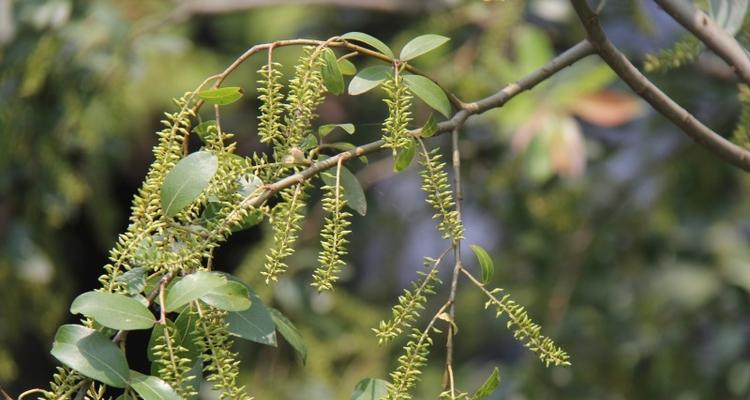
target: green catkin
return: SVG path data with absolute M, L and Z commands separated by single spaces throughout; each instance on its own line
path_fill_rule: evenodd
M 746 149 L 750 149 L 750 86 L 741 83 L 738 87 L 738 97 L 741 109 L 739 119 L 732 136 L 734 143 Z
M 655 54 L 651 54 L 647 55 L 644 64 L 645 70 L 649 72 L 658 72 L 663 73 L 683 66 L 694 61 L 699 56 L 705 46 L 695 37 L 691 35 L 687 35 L 676 42 L 671 48 L 662 50 Z
M 321 249 L 318 256 L 319 267 L 314 272 L 312 285 L 319 291 L 332 290 L 334 284 L 338 279 L 338 274 L 346 264 L 341 258 L 347 254 L 346 246 L 349 241 L 345 238 L 351 231 L 346 229 L 351 225 L 349 219 L 353 214 L 343 210 L 347 203 L 344 197 L 344 189 L 340 183 L 341 168 L 339 164 L 335 175 L 325 172 L 334 179 L 334 186 L 325 185 L 321 188 L 325 193 L 322 202 L 323 210 L 328 213 L 321 231 Z
M 279 276 L 287 270 L 288 266 L 284 261 L 286 258 L 294 253 L 294 245 L 301 229 L 301 222 L 304 217 L 305 201 L 304 185 L 300 183 L 291 188 L 283 190 L 280 194 L 282 201 L 275 206 L 272 211 L 270 221 L 274 234 L 274 244 L 266 257 L 266 261 L 264 269 L 261 273 L 265 278 L 266 284 L 277 281 Z
M 193 391 L 192 387 L 189 383 L 193 377 L 189 375 L 192 367 L 193 361 L 185 357 L 188 350 L 184 347 L 177 344 L 176 339 L 177 331 L 170 325 L 165 325 L 161 335 L 157 338 L 156 344 L 152 349 L 154 356 L 154 362 L 158 369 L 158 376 L 173 388 L 178 395 L 182 398 L 189 398 L 197 394 Z
M 426 364 L 432 342 L 429 334 L 433 329 L 431 324 L 424 332 L 415 328 L 409 336 L 410 340 L 404 348 L 403 353 L 398 359 L 398 365 L 396 369 L 390 373 L 391 381 L 387 387 L 387 395 L 384 400 L 408 400 L 412 399 L 410 391 L 417 383 L 422 373 L 422 370 Z
M 207 381 L 213 383 L 213 389 L 219 391 L 219 399 L 224 400 L 249 400 L 252 398 L 245 392 L 245 386 L 238 386 L 237 379 L 239 372 L 239 361 L 236 353 L 231 351 L 232 342 L 230 338 L 225 320 L 226 313 L 227 312 L 198 304 L 197 308 L 199 315 L 197 322 L 199 333 L 194 340 L 201 350 Z
M 404 294 L 398 297 L 398 304 L 392 308 L 392 316 L 390 320 L 380 322 L 378 328 L 372 328 L 380 344 L 386 343 L 401 335 L 405 329 L 410 328 L 424 309 L 427 302 L 427 296 L 435 293 L 434 289 L 438 284 L 442 283 L 438 276 L 438 265 L 440 261 L 427 257 L 425 259 L 425 266 L 432 266 L 428 272 L 418 271 L 420 278 L 412 283 L 412 290 L 404 289 Z
M 546 366 L 553 365 L 557 366 L 566 365 L 570 365 L 569 356 L 565 351 L 560 348 L 549 338 L 542 335 L 540 326 L 532 321 L 523 307 L 510 299 L 510 295 L 506 294 L 499 298 L 496 296 L 504 290 L 497 288 L 484 293 L 489 297 L 485 304 L 485 309 L 494 306 L 497 318 L 504 314 L 508 316 L 507 328 L 513 332 L 515 339 L 524 344 L 525 347 L 536 353 L 539 358 Z
M 400 73 L 396 72 L 391 78 L 385 82 L 382 86 L 388 96 L 384 101 L 388 107 L 389 114 L 383 125 L 383 134 L 382 138 L 385 143 L 383 147 L 392 148 L 395 157 L 398 150 L 408 146 L 411 139 L 408 132 L 408 124 L 412 119 L 410 110 L 412 97 L 410 91 L 404 83 Z
M 283 75 L 280 70 L 281 64 L 270 62 L 257 71 L 262 76 L 258 83 L 259 99 L 261 103 L 258 127 L 258 134 L 262 143 L 280 143 L 282 140 L 282 129 L 281 118 L 283 111 L 283 102 L 282 85 L 279 81 Z
M 450 185 L 448 181 L 448 176 L 445 170 L 445 163 L 441 161 L 441 155 L 438 148 L 428 151 L 421 139 L 419 142 L 421 149 L 419 163 L 423 168 L 419 173 L 422 180 L 422 189 L 426 194 L 426 201 L 435 211 L 433 218 L 439 220 L 437 228 L 443 239 L 449 239 L 454 243 L 463 238 L 463 225 L 455 208 L 455 203 Z
M 324 47 L 317 47 L 309 46 L 304 48 L 304 52 L 296 64 L 294 77 L 289 81 L 289 91 L 284 106 L 285 110 L 283 140 L 276 148 L 275 161 L 282 161 L 292 147 L 299 145 L 311 131 L 312 121 L 317 117 L 316 110 L 322 101 L 326 90 L 320 68 L 325 64 L 322 56 Z

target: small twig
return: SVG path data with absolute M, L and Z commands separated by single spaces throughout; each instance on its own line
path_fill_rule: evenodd
M 461 249 L 461 239 L 456 239 L 453 244 L 455 260 L 448 301 L 449 306 L 448 312 L 451 322 L 448 327 L 446 343 L 446 354 L 445 367 L 443 381 L 444 390 L 450 390 L 451 395 L 455 395 L 455 389 L 452 371 L 453 355 L 454 350 L 453 339 L 455 332 L 453 323 L 455 318 L 455 299 L 457 291 L 459 274 L 462 268 Z M 459 221 L 462 221 L 462 200 L 461 177 L 460 161 L 459 136 L 459 125 L 451 132 L 452 142 L 452 159 L 455 203 Z
M 642 74 L 609 40 L 599 22 L 598 17 L 591 8 L 586 0 L 571 0 L 574 8 L 585 28 L 589 39 L 599 55 L 621 79 L 656 110 L 671 121 L 696 142 L 726 161 L 746 171 L 750 171 L 750 151 L 734 144 L 703 124 L 664 93 Z

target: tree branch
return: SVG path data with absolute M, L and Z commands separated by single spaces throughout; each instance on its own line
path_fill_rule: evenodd
M 664 0 L 654 0 L 664 11 L 703 42 L 706 46 L 730 65 L 737 76 L 747 84 L 750 84 L 750 60 L 736 40 L 715 23 L 711 18 L 702 11 L 693 6 L 692 2 L 686 1 Z
M 491 109 L 502 107 L 510 99 L 523 92 L 531 89 L 561 70 L 593 53 L 594 49 L 588 41 L 582 41 L 553 59 L 545 65 L 516 82 L 508 85 L 496 93 L 475 102 L 464 104 L 463 108 L 456 113 L 449 120 L 439 123 L 435 135 L 449 132 L 458 127 L 471 116 L 480 114 Z M 344 161 L 380 150 L 384 143 L 382 139 L 342 152 L 324 160 L 316 162 L 307 168 L 267 186 L 264 192 L 257 196 L 245 198 L 244 206 L 258 207 L 279 191 L 310 178 L 323 171 L 336 165 L 340 158 Z M 420 136 L 421 129 L 410 130 L 411 135 Z
M 680 128 L 695 141 L 726 161 L 746 171 L 750 171 L 750 152 L 724 138 L 703 124 L 664 93 L 650 81 L 610 42 L 598 20 L 598 16 L 591 8 L 586 0 L 570 0 L 588 34 L 588 38 L 596 49 L 598 54 L 633 91 L 645 100 L 656 110 Z

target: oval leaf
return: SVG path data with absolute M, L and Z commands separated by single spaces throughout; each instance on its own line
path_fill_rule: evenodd
M 165 300 L 166 304 L 165 309 L 168 313 L 182 306 L 200 298 L 226 283 L 226 278 L 220 274 L 211 272 L 201 271 L 186 276 L 174 284 L 169 290 Z
M 133 370 L 130 370 L 130 386 L 140 395 L 143 400 L 181 400 L 180 396 L 174 391 L 174 389 L 161 379 L 154 376 L 145 375 Z
M 347 206 L 361 215 L 365 216 L 367 212 L 367 203 L 363 188 L 354 174 L 342 165 L 341 169 L 340 182 L 341 185 L 344 190 L 344 197 L 347 202 Z M 333 174 L 320 174 L 325 184 L 331 186 L 335 186 L 336 184 L 335 169 Z M 324 156 L 320 156 L 321 160 L 325 158 Z
M 353 63 L 346 59 L 340 59 L 336 62 L 338 62 L 339 68 L 342 74 L 351 76 L 356 74 L 357 70 L 356 66 Z
M 434 118 L 433 114 L 430 114 L 430 115 L 422 128 L 420 133 L 422 137 L 426 137 L 425 138 L 433 136 L 438 130 L 438 126 Z
M 271 317 L 279 332 L 294 349 L 296 350 L 300 357 L 303 365 L 306 363 L 307 351 L 302 336 L 294 325 L 280 312 L 274 308 L 270 308 Z
M 392 68 L 380 65 L 381 66 L 375 66 L 364 68 L 352 78 L 348 87 L 348 93 L 351 95 L 358 95 L 366 92 L 376 87 L 386 80 Z
M 184 347 L 187 351 L 181 356 L 191 359 L 198 359 L 201 352 L 200 347 L 196 342 L 198 313 L 187 309 L 180 313 L 174 323 L 175 331 L 176 329 L 175 344 L 178 346 Z
M 208 293 L 200 297 L 200 300 L 216 308 L 228 311 L 242 311 L 247 309 L 251 306 L 251 302 L 248 291 L 245 286 L 240 283 L 232 281 L 227 281 L 227 283 L 212 290 Z
M 471 250 L 473 251 L 478 260 L 480 264 L 482 276 L 482 282 L 487 283 L 491 278 L 494 273 L 494 263 L 493 261 L 485 249 L 478 245 L 470 245 Z
M 179 161 L 175 166 L 167 175 L 161 190 L 161 200 L 162 208 L 167 216 L 173 217 L 195 200 L 208 185 L 215 173 L 218 167 L 218 158 L 212 153 L 208 151 L 199 151 L 191 154 Z
M 413 93 L 431 107 L 446 117 L 449 117 L 451 110 L 451 105 L 444 91 L 435 83 L 431 80 L 421 75 L 405 74 L 404 73 L 403 78 L 406 84 Z
M 449 41 L 450 39 L 444 36 L 433 34 L 425 34 L 417 37 L 408 42 L 403 48 L 400 54 L 400 60 L 404 61 L 408 61 L 433 50 Z
M 353 134 L 355 131 L 355 126 L 350 123 L 346 123 L 342 124 L 327 124 L 320 126 L 318 130 L 319 134 L 323 137 L 329 134 L 329 133 L 337 128 L 339 128 L 343 130 L 349 134 Z
M 121 294 L 98 292 L 87 292 L 78 296 L 73 302 L 70 308 L 70 312 L 74 314 L 81 314 L 93 319 L 103 326 L 114 329 L 127 330 L 149 329 L 154 325 L 155 319 L 152 313 L 142 303 L 135 299 Z
M 381 400 L 387 393 L 387 381 L 381 379 L 365 378 L 360 381 L 356 384 L 352 395 L 351 400 Z
M 60 327 L 56 333 L 51 353 L 60 362 L 85 376 L 116 388 L 125 388 L 128 384 L 130 378 L 128 365 L 125 356 L 115 344 L 110 339 L 98 332 L 80 325 L 72 325 L 68 324 Z
M 343 75 L 335 55 L 330 48 L 326 48 L 323 54 L 324 65 L 321 68 L 321 73 L 325 86 L 329 92 L 335 95 L 339 95 L 343 93 L 344 89 L 344 84 Z
M 277 345 L 275 325 L 268 309 L 256 294 L 250 291 L 250 296 L 252 305 L 246 310 L 238 312 L 228 312 L 226 319 L 229 333 L 237 337 L 247 340 L 275 347 Z
M 486 398 L 490 396 L 495 390 L 498 386 L 500 382 L 500 378 L 499 371 L 496 366 L 492 373 L 487 379 L 484 383 L 475 393 L 470 400 L 481 400 Z
M 236 101 L 242 97 L 242 91 L 240 87 L 221 87 L 223 88 L 210 89 L 198 92 L 199 97 L 208 102 L 219 105 L 224 105 L 232 103 Z
M 412 138 L 407 146 L 399 151 L 396 156 L 394 163 L 394 172 L 400 172 L 407 168 L 410 164 L 416 153 L 416 147 L 415 142 Z
M 339 37 L 348 41 L 356 41 L 364 43 L 374 48 L 383 54 L 391 58 L 394 58 L 394 54 L 387 45 L 378 39 L 368 34 L 360 32 L 349 32 Z

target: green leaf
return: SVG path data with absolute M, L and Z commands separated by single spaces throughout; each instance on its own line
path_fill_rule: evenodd
M 413 93 L 431 107 L 446 117 L 449 117 L 451 110 L 451 105 L 444 91 L 435 83 L 424 76 L 411 74 L 404 74 L 403 78 L 406 84 Z
M 340 71 L 341 71 L 343 75 L 355 75 L 357 71 L 356 67 L 353 63 L 346 59 L 340 59 L 336 62 L 338 62 Z
M 296 350 L 300 357 L 303 365 L 306 363 L 307 353 L 306 347 L 302 337 L 296 327 L 280 312 L 274 308 L 270 308 L 271 317 L 279 332 L 292 347 Z
M 339 128 L 343 130 L 349 134 L 353 134 L 355 131 L 355 126 L 350 123 L 346 123 L 342 124 L 326 124 L 319 127 L 318 131 L 322 138 L 324 137 L 337 128 Z
M 151 332 L 148 343 L 147 352 L 147 359 L 152 362 L 155 360 L 154 347 L 157 343 L 157 338 L 163 335 L 164 325 L 160 324 L 155 324 Z M 168 319 L 165 322 L 169 325 L 173 325 L 173 322 Z M 153 369 L 151 373 L 154 373 Z
M 153 314 L 141 303 L 137 300 L 122 294 L 90 291 L 79 295 L 73 302 L 70 308 L 70 312 L 74 314 L 82 314 L 92 318 L 102 325 L 113 329 L 128 330 L 148 329 L 152 327 L 155 321 Z
M 416 149 L 415 140 L 411 139 L 406 147 L 398 152 L 394 161 L 394 172 L 400 172 L 404 170 L 409 166 L 413 159 L 416 153 Z
M 215 120 L 208 120 L 202 122 L 195 126 L 192 130 L 201 140 L 204 143 L 206 143 L 212 133 L 211 127 L 213 127 L 217 124 Z
M 161 190 L 161 204 L 165 214 L 169 217 L 173 217 L 194 201 L 203 191 L 208 185 L 210 181 L 213 177 L 218 167 L 218 158 L 212 153 L 208 151 L 199 151 L 191 154 L 179 161 L 175 166 L 167 175 Z
M 115 344 L 110 339 L 98 332 L 80 325 L 63 325 L 57 330 L 51 352 L 53 356 L 63 364 L 75 370 L 85 376 L 116 388 L 125 388 L 128 384 L 130 378 L 128 365 L 125 356 Z
M 430 114 L 430 115 L 421 130 L 421 136 L 425 138 L 433 136 L 438 130 L 438 126 L 434 118 L 433 114 Z
M 433 34 L 425 34 L 417 37 L 408 42 L 403 48 L 399 57 L 401 61 L 408 61 L 433 50 L 449 41 L 450 39 L 444 36 Z
M 491 279 L 494 272 L 494 263 L 493 261 L 485 249 L 478 245 L 470 245 L 471 250 L 473 251 L 478 260 L 480 264 L 482 276 L 482 283 L 487 283 Z
M 484 383 L 475 393 L 470 400 L 481 400 L 486 398 L 492 394 L 498 386 L 500 382 L 500 378 L 499 371 L 496 366 L 491 374 Z
M 387 381 L 380 379 L 368 378 L 364 378 L 356 384 L 350 400 L 381 400 L 387 393 Z
M 116 278 L 115 281 L 125 284 L 126 292 L 131 295 L 135 295 L 143 292 L 146 284 L 146 270 L 141 267 L 136 267 L 124 273 Z
M 348 93 L 353 96 L 362 94 L 376 87 L 386 80 L 392 68 L 380 65 L 378 66 L 373 66 L 365 68 L 358 72 L 351 80 L 348 87 Z
M 251 304 L 250 308 L 239 312 L 229 312 L 226 318 L 229 333 L 240 338 L 267 345 L 277 347 L 276 334 L 276 329 L 269 310 L 253 290 L 245 283 L 238 278 L 232 275 L 226 274 L 226 278 L 232 281 L 240 283 L 246 288 L 250 296 Z
M 199 97 L 208 102 L 219 105 L 226 105 L 236 101 L 242 97 L 242 91 L 240 87 L 223 87 L 221 88 L 211 89 L 198 92 Z
M 227 283 L 212 290 L 208 293 L 200 297 L 200 300 L 216 308 L 228 311 L 242 311 L 247 309 L 251 306 L 251 302 L 248 291 L 245 286 L 240 283 L 232 281 L 227 281 Z
M 143 400 L 181 400 L 180 396 L 165 382 L 158 377 L 145 375 L 133 370 L 130 370 L 130 386 L 140 395 Z
M 365 216 L 367 212 L 367 203 L 363 188 L 354 174 L 342 165 L 340 177 L 340 183 L 344 190 L 344 197 L 347 202 L 347 206 L 361 215 Z M 336 186 L 335 167 L 332 167 L 333 175 L 321 174 L 322 179 L 326 185 L 332 186 Z M 320 157 L 321 160 L 327 158 L 326 156 L 322 155 Z
M 180 313 L 174 323 L 175 331 L 176 329 L 175 345 L 184 347 L 187 351 L 183 356 L 190 359 L 198 359 L 200 354 L 200 347 L 195 340 L 197 329 L 196 323 L 197 325 L 198 314 L 190 309 L 187 309 Z
M 169 290 L 166 296 L 165 303 L 166 301 L 165 310 L 171 312 L 182 306 L 200 298 L 226 283 L 226 278 L 218 273 L 202 271 L 197 272 L 186 276 L 174 284 Z
M 349 32 L 339 37 L 348 41 L 356 41 L 364 43 L 374 48 L 383 54 L 391 58 L 394 58 L 394 54 L 387 45 L 378 39 L 368 34 L 360 32 Z
M 300 149 L 304 151 L 308 151 L 318 146 L 318 140 L 316 136 L 312 134 L 308 134 L 299 145 Z
M 198 399 L 200 390 L 201 384 L 203 380 L 203 360 L 200 358 L 198 358 L 193 365 L 191 369 L 188 373 L 186 378 L 192 377 L 192 379 L 188 379 L 182 384 L 183 388 L 190 388 L 192 392 L 196 392 L 196 395 L 189 397 L 190 400 Z
M 325 85 L 329 92 L 335 95 L 339 95 L 343 93 L 344 89 L 344 82 L 343 75 L 338 63 L 335 55 L 330 48 L 326 48 L 323 53 L 324 64 L 321 68 L 321 74 Z

